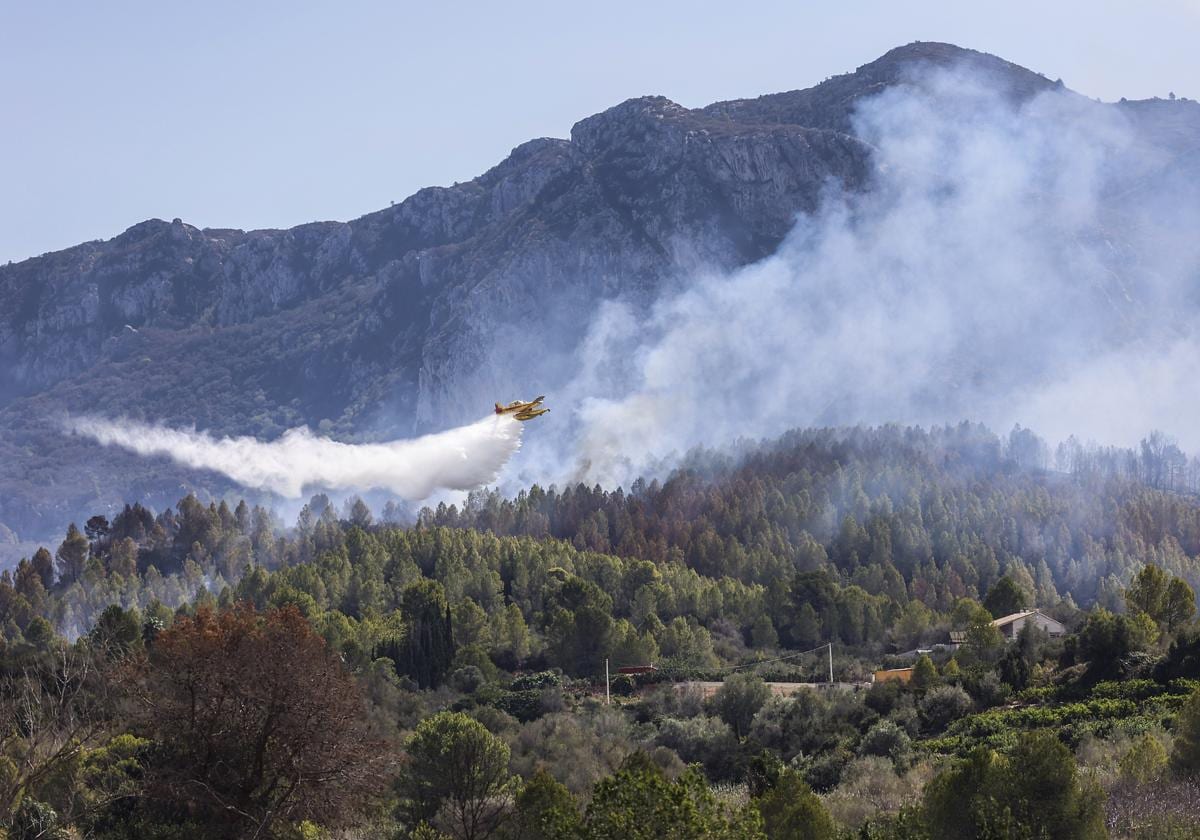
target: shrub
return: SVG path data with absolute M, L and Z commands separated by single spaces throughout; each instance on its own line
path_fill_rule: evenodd
M 734 779 L 740 775 L 742 767 L 741 745 L 731 728 L 722 720 L 712 717 L 681 719 L 667 718 L 660 721 L 656 744 L 673 749 L 686 764 L 698 763 L 702 765 L 708 778 L 715 781 Z
M 941 686 L 928 692 L 921 702 L 920 715 L 928 731 L 936 733 L 944 730 L 951 723 L 970 713 L 973 707 L 972 699 L 963 689 L 956 686 Z
M 486 679 L 482 671 L 474 665 L 469 665 L 453 671 L 449 678 L 449 683 L 456 690 L 468 694 L 473 694 L 486 683 Z
M 534 689 L 529 690 L 501 692 L 492 703 L 495 707 L 522 722 L 534 721 L 544 713 L 541 691 Z
M 725 681 L 709 701 L 710 706 L 733 730 L 740 737 L 747 733 L 755 716 L 771 697 L 770 691 L 763 680 L 752 674 L 734 674 Z
M 59 816 L 51 806 L 27 797 L 17 807 L 11 818 L 8 836 L 14 840 L 56 840 L 67 837 L 66 831 L 59 827 Z
M 1002 682 L 999 676 L 993 671 L 988 671 L 979 678 L 969 683 L 967 687 L 969 692 L 981 708 L 985 709 L 1000 705 L 1006 702 L 1011 693 L 1011 687 L 1007 684 Z
M 892 760 L 898 767 L 902 767 L 907 761 L 911 748 L 911 741 L 908 735 L 892 721 L 885 720 L 877 723 L 863 736 L 858 749 L 859 755 L 884 757 Z
M 1136 739 L 1119 761 L 1119 767 L 1121 778 L 1138 784 L 1157 782 L 1162 776 L 1168 764 L 1168 753 L 1158 738 L 1148 733 Z
M 844 769 L 853 757 L 846 749 L 839 747 L 822 754 L 806 762 L 804 769 L 804 778 L 813 789 L 822 792 L 830 791 L 839 784 Z
M 635 679 L 631 675 L 621 674 L 612 679 L 610 690 L 612 694 L 620 696 L 631 696 L 635 694 L 637 688 Z
M 509 686 L 510 691 L 517 692 L 532 690 L 539 690 L 550 687 L 560 687 L 564 684 L 561 673 L 550 670 L 517 676 Z

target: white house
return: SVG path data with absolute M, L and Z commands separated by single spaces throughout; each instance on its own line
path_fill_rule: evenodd
M 1002 617 L 993 621 L 992 625 L 996 627 L 1007 640 L 1015 640 L 1025 625 L 1031 623 L 1042 629 L 1052 638 L 1056 638 L 1066 635 L 1066 628 L 1062 623 L 1044 614 L 1038 609 L 1023 611 Z
M 1036 609 L 1018 612 L 996 619 L 990 623 L 996 627 L 1007 641 L 1014 641 L 1027 623 L 1032 623 L 1044 630 L 1051 638 L 1058 638 L 1067 634 L 1066 627 L 1060 622 Z M 952 645 L 956 647 L 964 642 L 966 635 L 966 631 L 951 631 L 950 636 Z

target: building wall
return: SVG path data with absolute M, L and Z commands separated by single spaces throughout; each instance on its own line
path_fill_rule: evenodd
M 1032 621 L 1044 631 L 1053 636 L 1065 634 L 1065 628 L 1057 621 L 1039 613 L 1034 614 L 1018 619 L 1002 629 L 1002 633 L 1008 638 L 1015 639 L 1028 621 Z

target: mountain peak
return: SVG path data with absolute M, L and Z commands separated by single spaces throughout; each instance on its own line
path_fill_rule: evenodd
M 892 49 L 874 61 L 860 67 L 856 72 L 879 76 L 889 76 L 895 81 L 902 81 L 905 75 L 920 67 L 959 68 L 986 75 L 989 81 L 998 82 L 1015 94 L 1025 97 L 1053 87 L 1056 83 L 1031 70 L 991 54 L 947 43 L 917 41 Z
M 673 118 L 684 117 L 693 112 L 663 96 L 650 95 L 630 99 L 578 122 L 571 129 L 571 140 L 583 153 L 590 153 L 599 147 L 609 145 L 619 136 L 632 132 L 644 135 L 649 130 L 654 130 L 655 126 Z
M 1006 93 L 1016 101 L 1023 101 L 1057 85 L 1042 75 L 992 55 L 947 43 L 919 41 L 895 48 L 852 72 L 831 77 L 813 87 L 746 99 L 715 103 L 702 110 L 709 115 L 744 123 L 791 124 L 850 133 L 852 117 L 856 102 L 895 85 L 914 82 L 925 68 L 947 69 L 959 67 L 985 80 L 999 91 Z

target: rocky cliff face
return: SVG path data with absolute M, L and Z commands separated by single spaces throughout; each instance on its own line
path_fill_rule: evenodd
M 503 162 L 470 183 L 422 190 L 398 205 L 346 223 L 319 222 L 287 230 L 201 230 L 179 221 L 144 221 L 117 237 L 0 268 L 0 521 L 24 535 L 59 528 L 67 518 L 139 497 L 161 505 L 193 486 L 221 487 L 217 480 L 63 438 L 52 428 L 56 413 L 86 411 L 197 426 L 214 432 L 270 435 L 306 423 L 342 436 L 411 433 L 477 416 L 494 399 L 549 388 L 569 372 L 563 364 L 597 302 L 614 297 L 646 301 L 692 266 L 731 269 L 774 251 L 799 214 L 813 210 L 830 183 L 850 191 L 869 189 L 873 170 L 871 147 L 855 135 L 852 116 L 857 102 L 909 77 L 917 65 L 968 62 L 1016 98 L 1027 98 L 1055 83 L 994 57 L 939 44 L 913 44 L 814 88 L 690 110 L 658 96 L 631 100 L 576 124 L 569 140 L 538 139 L 516 148 Z M 1182 137 L 1200 121 L 1180 103 L 1147 115 Z

